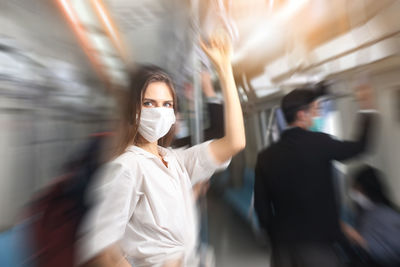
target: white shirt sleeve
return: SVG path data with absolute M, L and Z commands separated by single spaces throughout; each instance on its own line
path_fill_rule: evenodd
M 209 144 L 214 140 L 210 140 L 186 149 L 175 149 L 174 151 L 179 161 L 183 162 L 186 169 L 193 185 L 197 183 L 208 179 L 212 176 L 214 172 L 226 169 L 230 162 L 230 159 L 220 165 L 213 156 L 209 148 Z
M 109 162 L 101 172 L 95 183 L 88 194 L 93 205 L 88 216 L 80 230 L 82 237 L 78 242 L 78 248 L 79 248 L 77 260 L 79 264 L 83 264 L 97 255 L 106 248 L 120 240 L 123 236 L 129 220 L 132 215 L 136 205 L 140 196 L 138 192 L 139 182 L 140 177 L 135 177 L 128 168 L 124 167 L 121 163 L 113 162 Z

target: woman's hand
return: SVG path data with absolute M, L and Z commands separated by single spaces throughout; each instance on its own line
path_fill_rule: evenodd
M 203 50 L 212 62 L 213 62 L 214 66 L 219 74 L 224 74 L 227 68 L 230 68 L 231 66 L 232 47 L 231 42 L 227 33 L 221 30 L 214 33 L 210 38 L 208 44 L 201 40 L 200 39 L 200 44 Z

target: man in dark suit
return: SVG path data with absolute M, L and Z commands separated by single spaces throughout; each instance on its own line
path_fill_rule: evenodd
M 354 157 L 365 151 L 370 139 L 373 113 L 367 112 L 360 112 L 360 131 L 356 141 L 340 141 L 332 138 L 327 134 L 309 131 L 313 124 L 313 118 L 318 116 L 318 105 L 317 96 L 313 91 L 306 89 L 296 89 L 283 98 L 281 107 L 289 128 L 283 132 L 279 141 L 258 154 L 255 172 L 255 184 L 254 188 L 255 208 L 262 228 L 266 230 L 271 240 L 272 250 L 272 267 L 319 267 L 342 266 L 335 248 L 339 246 L 344 239 L 340 225 L 340 221 L 332 174 L 332 160 L 342 161 Z M 372 109 L 372 88 L 363 87 L 357 94 L 361 109 Z

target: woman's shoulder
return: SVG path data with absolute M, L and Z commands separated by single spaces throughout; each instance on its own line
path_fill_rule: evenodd
M 140 158 L 135 154 L 128 151 L 125 151 L 125 152 L 117 156 L 109 161 L 106 165 L 106 166 L 113 167 L 118 167 L 123 170 L 131 170 L 136 168 L 141 165 L 139 164 Z
M 107 162 L 99 169 L 98 173 L 98 177 L 96 185 L 100 186 L 111 183 L 114 184 L 114 182 L 123 180 L 128 181 L 135 183 L 139 183 L 142 179 L 142 171 L 137 161 L 134 156 L 127 153 L 124 153 Z

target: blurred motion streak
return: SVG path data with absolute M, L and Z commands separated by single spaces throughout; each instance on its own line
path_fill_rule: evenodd
M 63 12 L 77 37 L 83 49 L 88 57 L 99 77 L 105 84 L 108 88 L 110 85 L 109 77 L 105 73 L 103 69 L 101 64 L 100 64 L 98 55 L 97 55 L 90 51 L 94 50 L 88 38 L 87 34 L 83 28 L 73 8 L 68 0 L 56 0 L 58 3 L 60 8 Z
M 121 36 L 119 34 L 118 30 L 109 13 L 105 7 L 104 3 L 100 0 L 91 0 L 91 3 L 103 26 L 107 34 L 112 41 L 113 44 L 116 48 L 122 59 L 127 63 L 128 59 L 128 54 L 126 48 L 123 43 L 122 40 Z

